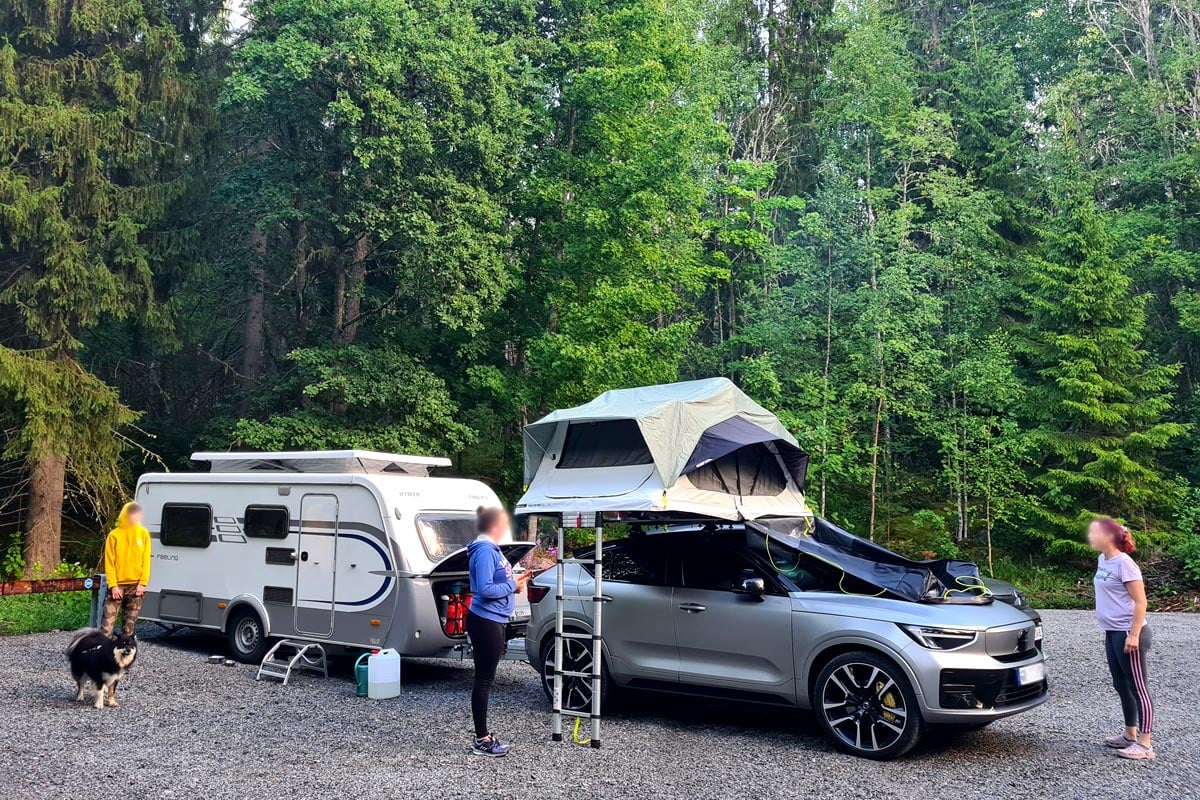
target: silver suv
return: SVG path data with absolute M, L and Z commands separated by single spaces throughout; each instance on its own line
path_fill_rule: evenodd
M 997 601 L 985 604 L 922 603 L 888 597 L 832 565 L 740 527 L 707 533 L 691 531 L 650 533 L 613 542 L 604 548 L 603 701 L 617 689 L 645 689 L 811 710 L 839 750 L 884 761 L 910 751 L 930 724 L 974 728 L 1036 707 L 1048 698 L 1040 619 L 1011 585 L 989 582 Z M 533 610 L 525 646 L 549 696 L 553 685 L 554 570 L 535 578 L 529 591 Z M 564 638 L 564 672 L 591 672 L 591 657 L 587 639 Z M 563 707 L 584 710 L 590 707 L 590 681 L 563 675 Z M 591 601 L 566 601 L 565 629 L 589 634 L 592 622 Z M 591 595 L 594 578 L 585 566 L 565 565 L 566 594 Z

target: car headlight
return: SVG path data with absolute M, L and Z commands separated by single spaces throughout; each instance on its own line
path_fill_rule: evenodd
M 979 632 L 966 629 L 947 628 L 913 625 L 899 625 L 905 632 L 920 645 L 932 650 L 949 651 L 968 646 L 976 640 Z

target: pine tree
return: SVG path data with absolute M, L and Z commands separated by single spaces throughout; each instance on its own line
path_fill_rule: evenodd
M 1147 528 L 1154 512 L 1169 500 L 1170 488 L 1155 463 L 1156 456 L 1188 426 L 1162 421 L 1171 408 L 1170 388 L 1178 365 L 1156 365 L 1141 345 L 1145 334 L 1145 296 L 1133 296 L 1127 265 L 1116 256 L 1117 242 L 1084 183 L 1064 177 L 1054 191 L 1052 212 L 1040 229 L 1041 246 L 1028 260 L 1028 284 L 1023 296 L 1029 319 L 1020 347 L 1033 379 L 1024 404 L 1030 455 L 1037 460 L 1032 482 L 1040 491 L 1027 508 L 1046 535 L 1051 553 L 1084 555 L 1086 549 L 1079 539 L 1085 518 L 1101 512 L 1135 520 Z
M 29 497 L 24 521 L 26 569 L 53 570 L 60 558 L 61 516 L 67 475 L 92 496 L 118 490 L 117 462 L 122 446 L 115 433 L 134 417 L 113 391 L 87 372 L 77 358 L 83 334 L 105 318 L 132 317 L 149 326 L 165 330 L 168 320 L 155 296 L 154 269 L 171 249 L 155 229 L 184 189 L 183 171 L 198 135 L 192 118 L 209 114 L 201 98 L 203 86 L 187 71 L 219 4 L 124 2 L 32 2 L 4 4 L 0 13 L 0 245 L 5 272 L 0 288 L 0 396 L 7 424 L 17 430 L 8 440 L 3 456 L 27 463 Z

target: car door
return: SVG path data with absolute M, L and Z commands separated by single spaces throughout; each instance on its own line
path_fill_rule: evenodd
M 744 548 L 735 545 L 705 541 L 698 539 L 683 548 L 680 585 L 673 591 L 673 607 L 681 683 L 710 688 L 716 692 L 739 696 L 748 691 L 769 702 L 795 703 L 795 680 L 790 598 L 772 574 Z M 758 598 L 733 591 L 744 575 L 763 577 L 767 592 Z
M 637 683 L 645 685 L 660 683 L 674 684 L 678 678 L 678 659 L 672 615 L 672 587 L 668 575 L 668 552 L 658 543 L 628 539 L 605 548 L 603 566 L 603 594 L 611 600 L 603 605 L 601 627 L 611 674 L 619 684 Z M 587 588 L 579 587 L 584 594 L 592 591 L 589 580 Z

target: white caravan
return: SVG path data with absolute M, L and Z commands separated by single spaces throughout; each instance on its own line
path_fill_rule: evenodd
M 429 476 L 430 469 L 451 465 L 448 459 L 349 450 L 263 453 L 195 453 L 191 459 L 212 464 L 209 473 L 152 473 L 139 478 L 136 495 L 153 542 L 152 572 L 141 618 L 167 625 L 224 631 L 234 657 L 249 664 L 261 660 L 271 639 L 284 638 L 357 648 L 393 648 L 405 656 L 449 657 L 462 654 L 465 641 L 464 619 L 470 600 L 466 546 L 475 536 L 475 509 L 481 505 L 500 505 L 494 492 L 480 481 Z M 523 635 L 530 609 L 521 595 L 509 628 L 510 639 Z M 508 541 L 501 546 L 513 564 L 533 545 Z

